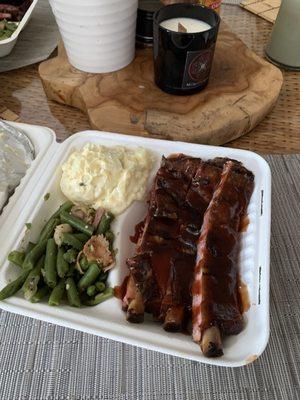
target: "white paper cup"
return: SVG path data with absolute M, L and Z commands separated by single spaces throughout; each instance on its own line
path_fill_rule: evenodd
M 138 0 L 49 0 L 63 40 L 70 63 L 75 67 L 80 70 L 93 73 L 102 73 L 115 71 L 125 67 L 132 62 L 135 54 L 135 37 L 137 8 Z

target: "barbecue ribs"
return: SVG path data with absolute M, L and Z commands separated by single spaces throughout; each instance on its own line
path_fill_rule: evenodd
M 224 164 L 222 176 L 207 210 L 205 214 L 198 244 L 197 260 L 195 270 L 193 288 L 193 339 L 200 344 L 203 352 L 206 356 L 218 356 L 223 354 L 222 349 L 221 336 L 237 334 L 243 329 L 243 322 L 241 302 L 238 288 L 239 284 L 238 261 L 240 226 L 248 205 L 254 186 L 254 177 L 250 172 L 233 162 L 229 161 Z
M 224 262 L 220 265 L 219 281 L 225 279 L 217 285 L 212 285 L 215 271 L 206 273 L 208 259 L 207 255 L 203 256 L 203 249 L 209 246 L 205 254 L 216 247 L 218 251 L 213 259 L 216 264 L 223 250 L 232 249 L 237 253 L 239 224 L 246 210 L 253 187 L 253 175 L 238 162 L 220 158 L 205 162 L 198 158 L 178 154 L 163 158 L 149 196 L 149 208 L 145 219 L 139 228 L 140 232 L 137 243 L 135 256 L 126 261 L 130 272 L 126 282 L 126 291 L 123 301 L 123 310 L 127 312 L 127 320 L 131 322 L 143 322 L 144 312 L 151 313 L 155 320 L 162 322 L 165 330 L 172 331 L 184 331 L 193 317 L 193 339 L 199 343 L 207 356 L 221 355 L 220 344 L 217 351 L 207 351 L 206 340 L 212 336 L 211 332 L 216 330 L 220 337 L 217 343 L 221 344 L 221 335 L 226 334 L 239 333 L 242 320 L 238 292 L 238 274 L 236 260 L 232 257 L 230 265 Z M 236 311 L 237 317 L 222 319 L 219 311 L 214 308 L 218 306 L 220 288 L 226 287 L 231 273 L 234 271 L 234 288 L 228 288 L 226 293 L 233 289 L 235 294 L 231 297 L 224 295 L 227 302 L 219 305 L 226 307 L 227 312 Z M 223 231 L 218 227 L 219 221 L 233 228 L 235 234 L 233 243 L 231 233 L 225 232 L 223 247 L 218 233 Z M 228 200 L 228 210 L 233 213 L 233 218 L 225 211 Z M 231 189 L 236 190 L 237 196 L 229 193 Z M 206 237 L 211 238 L 212 242 L 208 244 Z M 214 243 L 214 232 L 218 242 Z M 226 205 L 221 204 L 224 198 Z M 221 215 L 217 216 L 219 208 Z

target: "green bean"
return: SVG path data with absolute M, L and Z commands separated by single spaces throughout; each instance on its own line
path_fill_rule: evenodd
M 12 296 L 19 291 L 27 278 L 27 277 L 30 272 L 29 270 L 25 270 L 23 271 L 22 271 L 21 275 L 13 281 L 4 287 L 0 292 L 0 300 L 3 300 L 11 296 Z
M 45 237 L 45 239 L 48 239 L 52 236 L 46 237 L 46 230 L 49 234 L 50 227 L 52 226 L 54 220 L 58 219 L 60 217 L 60 213 L 64 211 L 68 211 L 72 208 L 73 204 L 72 202 L 68 201 L 64 202 L 59 208 L 49 219 L 43 228 L 41 232 L 41 237 Z
M 95 295 L 96 293 L 96 286 L 94 285 L 92 285 L 88 287 L 87 290 L 87 295 L 91 297 Z
M 69 270 L 66 275 L 66 277 L 73 277 L 75 272 L 76 272 L 75 265 L 76 264 L 71 264 L 69 268 Z
M 45 256 L 42 256 L 36 265 L 30 272 L 26 280 L 23 285 L 22 290 L 23 290 L 25 299 L 28 300 L 36 293 L 38 288 L 38 284 L 40 280 L 41 274 L 41 270 L 44 265 L 45 260 Z
M 107 300 L 112 297 L 113 297 L 114 293 L 114 292 L 113 288 L 108 288 L 102 293 L 97 294 L 94 298 L 88 299 L 85 300 L 84 305 L 90 306 L 94 306 L 99 304 Z
M 73 234 L 69 233 L 63 233 L 62 236 L 62 243 L 64 244 L 72 247 L 79 251 L 81 251 L 83 248 L 83 243 L 75 237 L 74 236 Z
M 25 253 L 20 251 L 13 251 L 9 253 L 7 258 L 9 259 L 7 260 L 14 264 L 20 267 L 22 267 L 25 257 Z
M 28 244 L 25 252 L 26 254 L 30 252 L 36 245 L 36 243 L 30 242 Z
M 39 243 L 44 240 L 49 240 L 47 239 L 52 238 L 55 230 L 56 226 L 60 224 L 60 222 L 59 218 L 53 218 L 49 220 L 42 231 L 41 235 L 40 233 Z
M 36 303 L 42 300 L 49 292 L 49 288 L 46 286 L 42 286 L 30 299 L 30 300 L 32 303 Z
M 82 256 L 80 260 L 80 266 L 83 271 L 85 271 L 89 268 L 90 264 L 87 260 L 88 259 L 84 256 Z
M 90 236 L 89 236 L 84 233 L 77 233 L 72 235 L 75 237 L 79 240 L 85 244 L 90 238 Z
M 70 264 L 76 262 L 78 254 L 78 251 L 74 250 L 76 249 L 70 248 L 72 249 L 68 249 L 64 254 L 63 257 L 66 262 Z
M 23 265 L 23 269 L 26 270 L 32 270 L 37 262 L 45 252 L 47 242 L 46 240 L 41 242 L 39 242 L 26 256 Z
M 104 282 L 100 281 L 99 281 L 95 283 L 95 286 L 98 292 L 103 292 L 105 290 L 106 286 Z
M 70 211 L 73 205 L 74 204 L 70 201 L 66 201 L 66 202 L 62 204 L 59 208 L 50 218 L 51 220 L 51 218 L 55 218 L 59 217 L 61 213 L 65 211 L 68 212 Z
M 98 265 L 96 264 L 91 264 L 88 269 L 82 277 L 78 283 L 78 287 L 81 291 L 87 288 L 93 284 L 96 280 L 100 274 L 101 271 L 100 270 Z
M 67 261 L 64 258 L 65 251 L 64 250 L 61 246 L 58 250 L 56 263 L 57 269 L 57 273 L 60 278 L 64 278 L 69 270 L 69 265 Z
M 68 301 L 70 305 L 71 306 L 75 307 L 79 307 L 81 306 L 81 302 L 79 296 L 76 286 L 75 282 L 74 282 L 73 278 L 69 277 L 66 281 L 66 286 Z
M 57 246 L 53 238 L 47 240 L 47 242 L 46 255 L 44 269 L 44 279 L 46 283 L 49 287 L 53 289 L 56 285 L 57 281 L 57 272 L 56 268 L 57 252 Z
M 97 229 L 97 234 L 102 234 L 104 235 L 110 228 L 111 223 L 114 219 L 115 218 L 113 214 L 109 212 L 105 212 L 101 219 Z
M 51 306 L 59 306 L 60 303 L 63 296 L 65 292 L 65 282 L 62 278 L 52 291 L 49 298 L 48 303 Z
M 16 251 L 16 250 L 9 253 L 8 257 L 7 257 L 10 262 L 20 267 L 22 267 L 25 259 L 26 254 L 28 253 L 34 248 L 36 244 L 29 242 L 25 252 L 23 251 Z
M 84 221 L 76 217 L 65 211 L 64 211 L 60 214 L 61 220 L 62 222 L 67 223 L 73 227 L 81 232 L 86 234 L 90 236 L 93 234 L 94 228 L 90 225 L 88 224 Z
M 107 232 L 106 230 L 105 236 L 109 243 L 109 248 L 112 252 L 114 242 L 115 236 L 113 232 L 114 231 L 109 230 Z

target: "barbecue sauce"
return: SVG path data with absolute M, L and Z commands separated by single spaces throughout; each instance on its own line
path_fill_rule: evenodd
M 127 285 L 129 277 L 130 276 L 126 276 L 123 281 L 122 284 L 114 287 L 114 296 L 122 301 L 126 294 Z
M 248 215 L 245 215 L 241 220 L 240 227 L 239 231 L 242 232 L 246 232 L 250 222 Z
M 135 231 L 134 235 L 130 236 L 130 238 L 131 242 L 136 244 L 141 236 L 143 232 L 145 222 L 144 220 L 140 222 L 135 226 Z

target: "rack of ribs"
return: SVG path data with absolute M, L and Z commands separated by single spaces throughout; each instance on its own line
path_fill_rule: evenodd
M 193 339 L 200 344 L 204 355 L 211 357 L 223 355 L 221 337 L 240 333 L 243 328 L 242 305 L 238 289 L 239 283 L 238 256 L 240 241 L 240 227 L 246 212 L 248 204 L 254 188 L 254 177 L 252 173 L 233 161 L 227 161 L 224 166 L 222 175 L 208 208 L 205 213 L 200 237 L 198 243 L 197 258 L 194 276 L 193 289 Z
M 123 309 L 127 314 L 127 320 L 131 322 L 143 322 L 145 312 L 152 314 L 155 320 L 162 322 L 165 330 L 170 331 L 181 331 L 186 329 L 192 317 L 192 309 L 193 303 L 192 290 L 197 253 L 197 246 L 205 213 L 220 182 L 224 165 L 228 165 L 228 159 L 218 158 L 205 162 L 198 158 L 178 154 L 163 158 L 150 193 L 148 212 L 144 221 L 139 226 L 140 233 L 136 239 L 136 254 L 126 262 L 130 272 L 126 282 L 126 290 L 123 300 Z M 234 170 L 238 171 L 243 168 L 240 163 L 234 162 Z
M 123 301 L 123 309 L 127 311 L 127 319 L 131 322 L 142 322 L 144 309 L 153 315 L 155 319 L 163 322 L 166 330 L 181 330 L 191 311 L 190 283 L 193 275 L 197 245 L 204 213 L 212 196 L 214 189 L 220 178 L 223 166 L 209 162 L 203 162 L 199 159 L 182 155 L 174 155 L 168 158 L 162 158 L 161 166 L 158 171 L 149 198 L 149 207 L 140 236 L 137 241 L 136 256 L 126 261 L 130 271 L 130 278 L 127 282 L 127 291 Z M 140 306 L 142 300 L 144 307 Z

